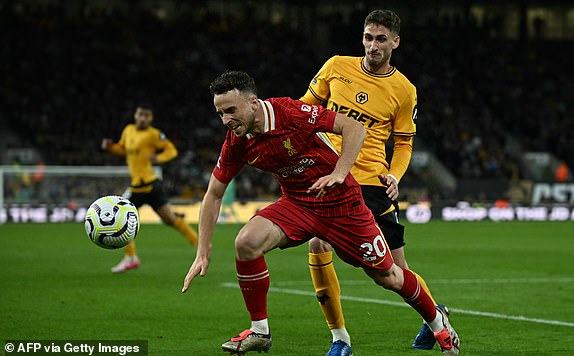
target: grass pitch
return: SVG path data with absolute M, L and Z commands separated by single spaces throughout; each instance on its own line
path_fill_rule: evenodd
M 240 225 L 219 225 L 215 232 L 211 263 L 206 277 L 196 279 L 187 294 L 181 294 L 182 281 L 196 253 L 175 230 L 162 225 L 143 225 L 136 241 L 142 265 L 138 270 L 118 275 L 110 274 L 110 267 L 121 259 L 122 252 L 101 249 L 89 242 L 81 224 L 6 224 L 0 226 L 0 340 L 18 339 L 37 340 L 148 340 L 150 355 L 225 355 L 220 349 L 221 343 L 250 325 L 240 292 L 236 286 L 233 241 Z M 411 267 L 425 278 L 437 300 L 450 307 L 452 322 L 461 337 L 463 355 L 574 355 L 574 222 L 492 222 L 460 223 L 433 222 L 424 225 L 407 225 L 407 259 Z M 270 324 L 273 334 L 273 347 L 268 355 L 324 355 L 329 347 L 330 334 L 313 295 L 307 264 L 306 245 L 288 250 L 270 252 L 266 258 L 271 276 L 269 299 Z M 420 326 L 420 318 L 393 293 L 376 286 L 360 271 L 337 260 L 336 265 L 341 282 L 347 326 L 352 336 L 354 355 L 440 355 L 439 349 L 427 352 L 411 350 L 410 345 Z

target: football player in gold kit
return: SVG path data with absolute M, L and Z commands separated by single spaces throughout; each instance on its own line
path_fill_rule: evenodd
M 119 155 L 125 156 L 131 178 L 131 185 L 124 194 L 137 208 L 148 203 L 160 217 L 163 222 L 179 231 L 192 245 L 197 246 L 197 234 L 185 222 L 182 217 L 175 214 L 170 208 L 167 197 L 162 188 L 162 183 L 158 178 L 153 169 L 153 165 L 165 163 L 174 159 L 178 153 L 176 148 L 170 140 L 159 130 L 151 125 L 153 120 L 153 111 L 149 105 L 139 105 L 134 113 L 135 124 L 129 124 L 124 128 L 119 142 L 114 143 L 112 139 L 104 138 L 101 146 L 103 150 Z M 136 268 L 140 265 L 140 261 L 136 254 L 135 242 L 131 241 L 125 248 L 125 255 L 121 262 L 112 268 L 112 272 L 116 273 L 123 272 Z
M 401 267 L 408 268 L 404 253 L 404 227 L 399 224 L 396 200 L 399 194 L 398 185 L 408 167 L 412 152 L 413 139 L 416 133 L 417 95 L 415 86 L 390 63 L 392 51 L 399 46 L 400 18 L 391 10 L 375 10 L 368 15 L 364 22 L 363 43 L 366 54 L 362 57 L 338 56 L 330 57 L 312 80 L 306 93 L 300 100 L 310 104 L 322 104 L 333 111 L 342 113 L 362 123 L 367 131 L 363 146 L 351 172 L 361 186 L 364 199 L 382 230 L 396 264 Z M 332 258 L 332 247 L 326 242 L 314 237 L 309 244 L 309 265 L 316 294 L 333 336 L 332 345 L 326 356 L 343 356 L 352 355 L 349 335 L 346 329 L 340 299 L 340 288 Z M 423 321 L 423 326 L 412 347 L 418 349 L 432 349 L 436 341 L 433 333 Z M 390 165 L 386 159 L 385 144 L 393 133 L 394 148 Z M 340 152 L 341 137 L 333 134 L 325 134 Z M 431 295 L 424 281 L 417 276 L 423 288 Z M 447 313 L 446 307 L 439 305 Z

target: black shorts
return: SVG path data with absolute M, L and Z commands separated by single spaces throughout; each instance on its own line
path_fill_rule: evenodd
M 129 200 L 138 208 L 145 204 L 150 205 L 155 211 L 159 208 L 168 203 L 168 199 L 163 189 L 161 180 L 156 180 L 146 185 L 136 187 L 139 189 L 146 188 L 147 186 L 151 186 L 151 191 L 147 192 L 133 192 L 131 187 L 124 192 L 123 196 Z
M 373 214 L 377 223 L 382 231 L 389 247 L 392 250 L 405 246 L 404 233 L 404 226 L 399 223 L 398 212 L 398 205 L 395 204 L 395 208 L 391 211 L 385 214 L 386 211 L 393 205 L 393 201 L 390 200 L 385 192 L 388 187 L 380 186 L 365 186 L 361 186 L 363 197 L 367 206 Z

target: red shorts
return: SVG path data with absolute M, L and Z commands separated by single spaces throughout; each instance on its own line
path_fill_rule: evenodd
M 389 249 L 381 231 L 375 222 L 371 212 L 363 202 L 357 212 L 347 216 L 334 217 L 318 215 L 315 211 L 303 207 L 283 197 L 276 202 L 259 211 L 256 215 L 262 216 L 276 224 L 283 230 L 294 246 L 305 242 L 313 237 L 317 237 L 330 243 L 334 248 L 338 256 L 347 263 L 357 267 L 366 267 L 371 269 L 388 270 L 394 262 Z

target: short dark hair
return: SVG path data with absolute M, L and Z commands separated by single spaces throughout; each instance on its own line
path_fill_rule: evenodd
M 372 24 L 381 25 L 387 28 L 394 34 L 398 35 L 400 32 L 400 19 L 397 14 L 390 10 L 375 10 L 370 13 L 366 16 L 364 23 L 364 27 L 367 27 L 367 25 Z
M 143 110 L 148 110 L 153 113 L 154 112 L 154 108 L 152 104 L 149 102 L 138 102 L 136 106 L 136 109 L 139 108 Z
M 245 72 L 241 71 L 226 71 L 211 82 L 210 87 L 210 91 L 212 95 L 217 95 L 225 93 L 234 89 L 236 89 L 243 93 L 257 95 L 257 88 L 254 79 L 250 75 Z

